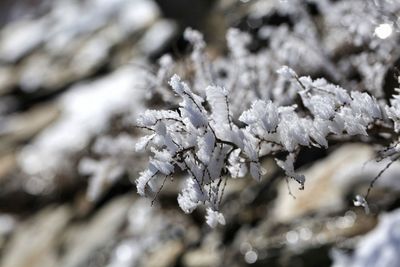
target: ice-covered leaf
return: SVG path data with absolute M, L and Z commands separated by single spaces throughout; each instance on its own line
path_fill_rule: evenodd
M 206 217 L 206 221 L 208 225 L 212 228 L 218 227 L 217 226 L 218 224 L 225 225 L 226 223 L 225 219 L 222 213 L 219 212 L 214 210 L 211 208 L 207 208 L 206 213 L 207 211 Z

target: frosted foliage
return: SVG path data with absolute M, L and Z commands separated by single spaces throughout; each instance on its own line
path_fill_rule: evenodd
M 285 170 L 286 175 L 293 178 L 294 179 L 303 187 L 305 182 L 305 178 L 304 175 L 302 175 L 295 173 L 294 168 L 294 161 L 295 159 L 293 154 L 289 154 L 285 161 L 280 160 L 276 160 L 278 166 Z
M 182 210 L 186 213 L 191 213 L 195 208 L 206 200 L 205 194 L 204 194 L 199 186 L 194 179 L 188 178 L 186 181 L 187 183 L 181 194 L 179 194 L 178 199 L 179 206 L 180 206 Z
M 277 72 L 279 74 L 285 78 L 285 79 L 289 80 L 295 78 L 296 78 L 296 74 L 292 69 L 287 66 L 284 66 L 280 68 Z
M 247 173 L 259 181 L 265 172 L 260 163 L 262 157 L 275 155 L 279 152 L 287 155 L 285 159 L 275 159 L 287 176 L 297 181 L 302 189 L 306 183 L 306 177 L 295 172 L 294 166 L 295 160 L 301 146 L 328 147 L 329 138 L 344 138 L 355 135 L 367 135 L 374 123 L 382 122 L 390 124 L 397 121 L 395 115 L 384 116 L 384 109 L 389 111 L 396 107 L 379 104 L 375 98 L 366 93 L 354 92 L 350 93 L 339 86 L 333 85 L 322 79 L 313 80 L 308 77 L 300 77 L 291 69 L 285 66 L 277 72 L 286 77 L 292 87 L 296 89 L 304 108 L 300 109 L 297 105 L 282 106 L 270 100 L 257 100 L 252 103 L 250 108 L 241 114 L 238 122 L 232 121 L 230 111 L 231 104 L 228 91 L 221 86 L 209 86 L 205 88 L 205 98 L 195 93 L 176 74 L 169 81 L 173 91 L 180 97 L 179 112 L 162 110 L 148 110 L 139 117 L 138 126 L 150 132 L 148 136 L 142 138 L 137 145 L 140 149 L 147 148 L 152 154 L 149 161 L 149 168 L 142 172 L 137 182 L 138 194 L 146 195 L 147 189 L 160 190 L 158 178 L 172 176 L 177 168 L 187 172 L 186 185 L 178 199 L 180 207 L 188 214 L 201 204 L 213 211 L 218 211 L 225 187 L 230 178 L 244 177 Z M 218 217 L 208 212 L 207 219 L 214 227 Z M 398 103 L 393 99 L 392 105 Z
M 249 110 L 244 112 L 240 117 L 239 120 L 249 125 L 254 125 L 254 134 L 265 132 L 272 132 L 276 131 L 276 129 L 278 122 L 278 116 L 277 107 L 270 101 L 266 101 L 258 100 L 254 102 Z
M 391 106 L 389 107 L 385 107 L 388 117 L 394 121 L 394 127 L 396 132 L 399 132 L 400 130 L 400 95 L 396 94 L 398 95 L 394 95 L 392 99 L 390 100 Z M 400 91 L 400 89 L 397 89 L 398 94 Z
M 258 162 L 251 162 L 250 164 L 250 168 L 249 168 L 251 176 L 255 179 L 259 181 L 260 180 L 262 175 L 264 174 L 264 170 L 263 170 Z
M 188 86 L 185 83 L 181 82 L 179 77 L 175 75 L 171 78 L 170 83 L 171 86 L 177 95 L 178 94 L 184 100 L 180 104 L 180 111 L 184 113 L 184 116 L 186 116 L 194 127 L 201 127 L 207 125 L 207 119 L 203 111 L 200 107 L 203 99 L 196 95 L 192 93 Z
M 359 0 L 349 1 L 310 0 L 319 15 L 311 16 L 306 4 L 299 0 L 287 1 L 259 1 L 249 4 L 248 19 L 260 21 L 278 14 L 284 21 L 278 25 L 262 25 L 253 27 L 248 23 L 252 33 L 241 32 L 237 29 L 229 29 L 226 35 L 227 53 L 213 53 L 210 57 L 202 33 L 188 28 L 183 35 L 191 47 L 190 56 L 183 61 L 174 62 L 170 56 L 165 56 L 159 61 L 160 68 L 150 80 L 151 93 L 160 95 L 170 104 L 171 110 L 148 110 L 139 117 L 138 125 L 149 133 L 140 139 L 136 146 L 138 150 L 151 151 L 148 170 L 143 171 L 137 182 L 139 193 L 143 195 L 152 191 L 158 192 L 164 183 L 179 170 L 186 173 L 185 186 L 178 199 L 181 208 L 187 213 L 202 205 L 210 211 L 219 212 L 226 184 L 233 178 L 250 176 L 259 181 L 265 172 L 261 163 L 264 157 L 273 157 L 286 176 L 298 182 L 300 189 L 307 185 L 306 178 L 295 170 L 295 161 L 302 147 L 328 148 L 330 141 L 352 140 L 375 141 L 389 138 L 397 138 L 393 131 L 400 132 L 400 99 L 398 95 L 393 96 L 389 104 L 385 101 L 383 87 L 388 70 L 400 51 L 398 44 L 398 20 L 392 16 L 400 12 L 400 2 L 388 0 L 370 1 Z M 383 24 L 392 27 L 390 34 L 386 34 L 384 40 L 376 34 L 376 29 Z M 325 78 L 313 79 L 303 74 Z M 399 153 L 395 152 L 390 158 L 396 158 Z M 160 153 L 164 155 L 160 163 Z
M 209 226 L 213 228 L 215 228 L 218 224 L 225 225 L 225 219 L 223 215 L 223 214 L 220 213 L 211 209 L 212 208 L 208 208 L 207 210 L 206 221 Z
M 205 50 L 205 44 L 202 34 L 192 29 L 186 29 L 184 36 L 193 47 L 187 68 L 193 69 L 194 73 L 193 78 L 187 81 L 187 85 L 197 94 L 204 97 L 207 91 L 211 94 L 212 90 L 203 90 L 210 85 L 214 87 L 220 87 L 231 95 L 235 95 L 235 98 L 229 99 L 231 106 L 230 114 L 235 118 L 254 101 L 258 99 L 274 100 L 279 103 L 292 103 L 297 91 L 291 85 L 286 91 L 284 78 L 274 72 L 278 67 L 288 64 L 292 66 L 307 65 L 307 69 L 312 73 L 322 69 L 326 69 L 329 65 L 321 51 L 316 51 L 314 45 L 308 44 L 300 45 L 304 40 L 299 39 L 300 35 L 294 32 L 295 38 L 285 27 L 271 28 L 270 34 L 274 36 L 271 40 L 271 47 L 267 50 L 261 50 L 255 54 L 249 52 L 248 47 L 252 40 L 251 36 L 236 29 L 230 29 L 227 34 L 228 55 L 211 60 Z M 166 89 L 167 72 L 172 77 L 171 69 L 178 73 L 182 72 L 176 63 L 168 56 L 164 56 L 160 61 L 160 67 L 157 73 L 149 82 L 149 86 L 154 94 L 159 93 L 166 101 L 175 101 L 174 97 Z M 281 93 L 285 90 L 285 94 Z
M 221 127 L 227 126 L 223 124 L 230 121 L 229 107 L 228 104 L 228 93 L 225 88 L 210 86 L 206 88 L 206 92 L 207 100 L 210 105 L 212 113 L 213 122 Z
M 329 4 L 325 5 L 324 15 L 326 16 L 326 20 L 329 26 L 333 28 L 345 28 L 346 32 L 356 45 L 360 45 L 367 42 L 372 38 L 380 38 L 376 30 L 383 22 L 392 22 L 399 23 L 395 20 L 393 20 L 393 15 L 398 13 L 400 10 L 400 5 L 398 1 L 386 0 L 371 1 L 355 0 L 354 1 L 338 2 L 334 4 Z M 339 20 L 336 18 L 342 18 Z
M 251 41 L 251 38 L 249 34 L 240 31 L 232 28 L 228 31 L 227 36 L 227 44 L 234 58 L 243 59 L 243 57 L 249 54 L 247 47 Z
M 241 157 L 240 158 L 241 150 L 239 149 L 235 149 L 230 155 L 228 159 L 229 164 L 228 169 L 233 178 L 243 177 L 246 175 L 247 171 L 247 167 L 245 163 L 245 159 Z
M 320 118 L 326 120 L 330 118 L 334 115 L 335 111 L 335 102 L 330 98 L 323 97 L 319 95 L 314 95 L 307 98 L 305 98 L 304 101 L 305 105 L 309 108 L 311 113 L 315 116 Z
M 176 101 L 165 85 L 174 72 L 187 79 L 187 83 L 196 94 L 204 96 L 206 87 L 210 85 L 223 87 L 235 97 L 230 100 L 232 113 L 234 120 L 257 99 L 271 100 L 280 105 L 291 105 L 296 101 L 297 91 L 291 86 L 287 86 L 286 80 L 294 77 L 289 68 L 282 70 L 279 76 L 275 71 L 286 64 L 300 73 L 319 77 L 323 76 L 346 87 L 358 90 L 369 90 L 374 97 L 384 96 L 383 88 L 385 76 L 389 67 L 393 65 L 393 59 L 398 58 L 400 51 L 398 44 L 399 22 L 396 15 L 400 13 L 400 2 L 391 0 L 377 0 L 371 1 L 359 0 L 349 1 L 309 0 L 318 12 L 318 21 L 311 15 L 304 2 L 296 0 L 288 1 L 270 0 L 272 1 L 253 1 L 248 12 L 248 23 L 275 16 L 277 14 L 288 20 L 278 25 L 262 25 L 251 29 L 252 34 L 241 32 L 237 29 L 229 29 L 226 35 L 227 53 L 222 55 L 208 55 L 203 35 L 195 30 L 187 29 L 183 35 L 193 48 L 190 57 L 185 59 L 185 63 L 169 61 L 167 69 L 163 63 L 151 83 L 152 92 L 157 92 L 169 101 Z M 392 30 L 390 35 L 383 40 L 374 32 L 382 25 L 390 26 Z M 353 74 L 360 74 L 361 82 L 350 80 L 345 76 Z M 355 52 L 363 47 L 368 48 L 359 53 Z M 254 44 L 262 43 L 254 50 Z

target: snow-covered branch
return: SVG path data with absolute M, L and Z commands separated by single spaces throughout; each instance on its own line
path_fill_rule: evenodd
M 260 180 L 264 172 L 260 162 L 262 157 L 275 155 L 279 152 L 287 155 L 285 159 L 276 159 L 277 165 L 290 177 L 299 183 L 302 189 L 307 178 L 295 172 L 294 163 L 300 147 L 328 147 L 330 137 L 343 138 L 350 136 L 366 136 L 376 123 L 397 124 L 398 119 L 397 96 L 393 100 L 390 106 L 381 104 L 371 95 L 355 91 L 349 92 L 338 86 L 329 83 L 324 79 L 313 80 L 309 77 L 300 77 L 289 67 L 285 66 L 277 71 L 296 88 L 303 109 L 296 105 L 282 106 L 270 100 L 257 100 L 252 103 L 251 107 L 240 115 L 236 124 L 232 117 L 229 92 L 221 86 L 210 86 L 205 89 L 205 97 L 198 95 L 176 75 L 171 78 L 169 83 L 173 91 L 181 100 L 178 110 L 148 110 L 139 117 L 138 126 L 149 131 L 149 135 L 143 137 L 137 145 L 138 149 L 148 148 L 152 153 L 148 168 L 142 172 L 137 181 L 138 193 L 145 196 L 148 188 L 157 192 L 160 186 L 158 180 L 172 175 L 178 168 L 186 172 L 188 176 L 186 186 L 178 198 L 181 208 L 186 212 L 191 212 L 199 205 L 205 205 L 214 212 L 218 211 L 226 181 L 235 177 L 241 177 L 249 173 L 255 180 Z M 225 222 L 219 214 L 210 224 L 215 227 L 216 221 Z

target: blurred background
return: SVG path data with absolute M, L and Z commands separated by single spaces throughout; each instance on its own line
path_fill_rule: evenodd
M 291 184 L 295 199 L 290 195 L 284 178 L 272 159 L 265 159 L 264 165 L 269 171 L 260 183 L 248 178 L 234 180 L 228 184 L 221 207 L 228 225 L 212 230 L 204 223 L 204 209 L 187 215 L 178 207 L 176 198 L 182 186 L 179 178 L 165 186 L 154 203 L 137 195 L 134 181 L 141 170 L 145 169 L 147 155 L 135 153 L 135 142 L 142 132 L 135 128 L 136 115 L 148 108 L 174 106 L 155 88 L 165 86 L 168 74 L 160 78 L 159 66 L 169 66 L 164 54 L 170 54 L 175 63 L 172 69 L 190 78 L 191 69 L 187 62 L 193 49 L 183 36 L 184 28 L 191 27 L 202 32 L 208 45 L 206 51 L 211 60 L 229 57 L 225 34 L 231 26 L 249 33 L 252 39 L 247 48 L 253 53 L 264 56 L 256 62 L 268 77 L 267 84 L 276 84 L 275 70 L 282 65 L 290 65 L 300 74 L 323 77 L 344 87 L 370 92 L 383 102 L 389 99 L 398 85 L 396 75 L 400 60 L 398 32 L 400 5 L 397 1 L 330 0 L 78 0 L 1 0 L 0 5 L 0 267 L 90 267 L 100 266 L 121 267 L 142 266 L 151 267 L 262 266 L 399 266 L 400 236 L 400 164 L 394 163 L 379 179 L 371 193 L 369 214 L 353 204 L 354 195 L 365 193 L 371 180 L 388 163 L 372 161 L 376 147 L 352 140 L 341 145 L 334 141 L 328 152 L 321 149 L 303 149 L 296 166 L 307 178 L 306 189 L 298 192 L 296 184 Z

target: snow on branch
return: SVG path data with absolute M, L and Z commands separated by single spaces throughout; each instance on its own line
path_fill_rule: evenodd
M 273 156 L 278 152 L 287 154 L 286 160 L 276 159 L 278 166 L 283 169 L 286 175 L 299 183 L 300 188 L 304 188 L 306 177 L 296 173 L 294 167 L 295 160 L 301 146 L 328 147 L 328 139 L 332 136 L 338 138 L 359 135 L 366 135 L 377 121 L 397 122 L 397 96 L 392 102 L 392 106 L 381 106 L 374 97 L 366 93 L 347 91 L 322 79 L 313 80 L 308 77 L 300 77 L 291 69 L 285 66 L 277 72 L 295 86 L 305 109 L 300 109 L 297 105 L 281 106 L 270 100 L 255 100 L 250 108 L 242 113 L 237 124 L 231 118 L 229 91 L 220 86 L 207 86 L 204 97 L 193 92 L 189 86 L 175 74 L 168 83 L 181 100 L 178 110 L 149 110 L 142 114 L 138 120 L 138 126 L 149 131 L 149 135 L 142 137 L 144 141 L 137 144 L 138 149 L 145 147 L 152 152 L 148 169 L 142 172 L 137 182 L 138 193 L 145 196 L 148 188 L 154 191 L 160 190 L 160 178 L 170 176 L 179 168 L 188 174 L 186 186 L 178 198 L 179 206 L 188 214 L 201 204 L 207 207 L 207 221 L 212 228 L 225 222 L 218 212 L 226 180 L 232 177 L 243 177 L 248 171 L 254 179 L 260 180 L 264 172 L 260 163 L 262 157 Z

